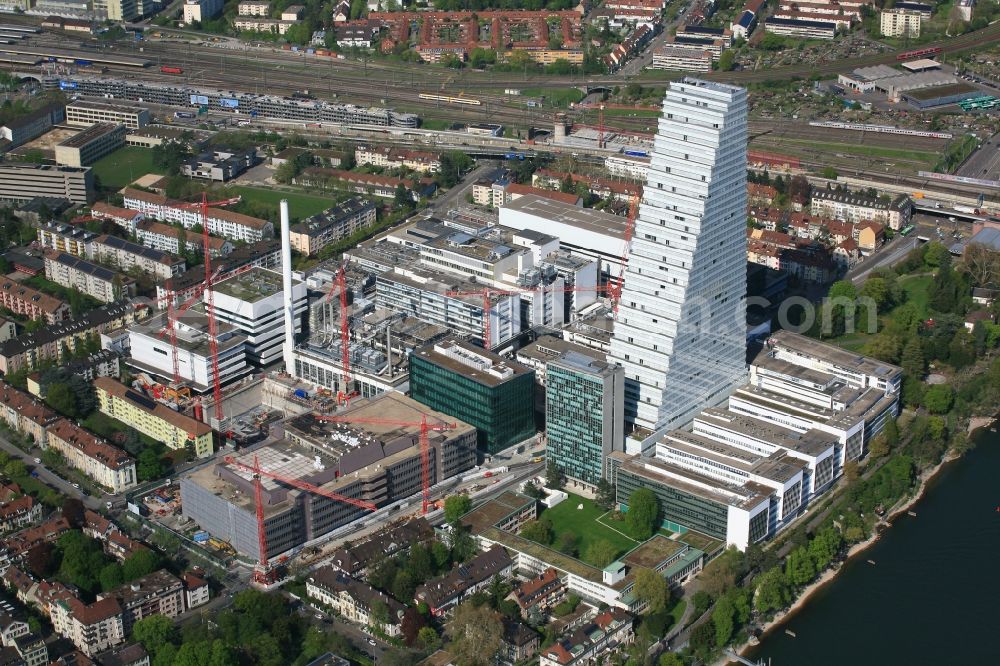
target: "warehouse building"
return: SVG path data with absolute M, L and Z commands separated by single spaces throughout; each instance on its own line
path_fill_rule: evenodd
M 381 506 L 416 495 L 421 489 L 420 421 L 425 417 L 431 423 L 455 423 L 452 419 L 399 394 L 388 393 L 371 400 L 356 401 L 338 417 L 415 423 L 411 426 L 320 422 L 311 412 L 285 421 L 286 439 L 237 457 L 241 463 L 252 465 L 255 456 L 263 470 L 289 478 L 295 478 L 339 495 Z M 184 516 L 193 520 L 216 538 L 230 543 L 241 555 L 257 558 L 259 546 L 252 474 L 227 463 L 199 469 L 180 480 Z M 368 509 L 298 490 L 265 477 L 261 480 L 268 556 L 272 558 L 368 514 Z M 429 433 L 431 484 L 435 484 L 475 466 L 475 428 L 459 421 L 456 429 Z

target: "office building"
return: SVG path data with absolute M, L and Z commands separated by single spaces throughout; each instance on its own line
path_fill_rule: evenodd
M 568 352 L 546 364 L 545 405 L 547 462 L 558 466 L 568 478 L 593 487 L 606 476 L 604 462 L 611 451 L 623 451 L 624 415 L 624 375 L 621 367 L 575 352 Z
M 124 126 L 107 123 L 97 123 L 56 145 L 55 150 L 55 159 L 57 164 L 75 167 L 87 166 L 118 149 L 124 145 L 126 131 Z
M 36 232 L 38 244 L 45 248 L 83 258 L 93 258 L 93 242 L 99 235 L 81 227 L 53 221 L 40 222 Z
M 201 255 L 204 251 L 204 244 L 203 235 L 190 233 L 176 227 L 150 220 L 143 220 L 135 224 L 135 234 L 140 243 L 148 247 L 175 255 L 179 255 L 183 252 Z M 216 258 L 230 254 L 234 249 L 233 243 L 226 239 L 213 236 L 209 236 L 209 253 L 212 258 Z M 184 248 L 180 247 L 183 236 Z M 139 216 L 131 210 L 126 212 Z
M 14 313 L 33 320 L 42 319 L 49 324 L 68 320 L 71 315 L 69 303 L 35 289 L 6 278 L 0 280 L 0 305 Z
M 75 204 L 87 204 L 93 201 L 95 194 L 94 190 L 93 175 L 89 167 L 76 167 L 10 162 L 0 162 L 0 201 L 26 202 L 39 197 L 68 200 Z
M 91 101 L 76 101 L 66 106 L 66 123 L 75 126 L 88 126 L 99 123 L 109 123 L 117 125 L 122 125 L 130 129 L 137 129 L 149 125 L 151 121 L 149 110 L 143 107 L 122 105 Z
M 197 178 L 220 182 L 225 182 L 240 175 L 250 168 L 258 164 L 259 160 L 256 153 L 256 149 L 239 150 L 216 148 L 208 152 L 203 153 L 191 158 L 180 165 L 180 174 L 192 178 Z
M 281 242 L 276 239 L 268 239 L 239 246 L 227 255 L 212 262 L 212 267 L 221 273 L 229 273 L 247 266 L 270 268 L 278 267 Z M 157 308 L 166 309 L 166 296 L 173 294 L 175 306 L 201 293 L 200 288 L 205 279 L 204 266 L 197 266 L 178 276 L 172 277 L 157 286 Z
M 117 494 L 135 486 L 137 482 L 134 460 L 125 452 L 66 419 L 60 419 L 47 429 L 47 447 L 59 452 L 69 466 L 79 470 L 99 484 Z
M 654 151 L 630 249 L 609 358 L 625 368 L 625 420 L 640 429 L 635 438 L 639 442 L 655 431 L 679 427 L 704 405 L 722 402 L 731 390 L 745 381 L 746 214 L 747 202 L 746 175 L 747 117 L 746 90 L 728 85 L 688 78 L 671 84 L 665 96 Z
M 292 248 L 298 252 L 308 256 L 316 253 L 324 246 L 350 236 L 354 233 L 375 223 L 376 219 L 376 209 L 375 204 L 365 199 L 354 197 L 292 226 L 290 232 Z
M 158 280 L 166 279 L 184 272 L 186 268 L 184 260 L 160 250 L 150 248 L 144 245 L 134 243 L 116 236 L 102 235 L 95 239 L 93 243 L 94 256 L 98 261 L 115 266 L 121 271 L 126 272 L 136 269 L 153 277 Z
M 77 319 L 55 322 L 36 332 L 16 337 L 0 344 L 0 372 L 11 373 L 25 367 L 35 367 L 42 361 L 59 358 L 63 348 L 73 351 L 78 343 L 89 335 L 103 333 L 128 326 L 148 315 L 149 308 L 141 304 L 125 302 L 112 304 L 92 310 Z
M 51 251 L 47 251 L 44 256 L 46 278 L 62 286 L 75 289 L 104 303 L 111 303 L 135 295 L 136 285 L 133 279 L 99 265 L 65 253 Z
M 455 419 L 430 409 L 398 393 L 386 393 L 370 400 L 355 400 L 337 416 L 360 419 L 359 423 L 319 421 L 311 412 L 285 421 L 285 439 L 236 457 L 239 462 L 252 465 L 255 456 L 263 469 L 288 478 L 295 478 L 327 490 L 381 507 L 419 494 L 422 486 L 420 424 L 425 417 L 429 423 L 456 423 Z M 252 474 L 234 466 L 223 463 L 193 471 L 181 479 L 183 514 L 219 539 L 231 543 L 239 554 L 257 559 L 260 554 Z M 272 558 L 367 515 L 367 509 L 306 492 L 266 478 L 261 480 L 268 556 Z M 428 433 L 430 484 L 436 484 L 472 468 L 476 463 L 475 428 L 459 421 L 456 429 Z M 373 422 L 379 421 L 414 424 L 406 426 Z
M 417 349 L 410 355 L 410 394 L 415 400 L 476 427 L 479 448 L 490 455 L 520 443 L 534 435 L 534 372 L 518 363 L 506 360 L 498 355 L 452 337 L 432 345 Z
M 64 104 L 51 103 L 18 118 L 9 120 L 0 127 L 0 152 L 15 148 L 43 134 L 55 125 L 62 123 L 65 119 Z
M 178 316 L 174 324 L 179 377 L 195 391 L 201 393 L 208 392 L 213 387 L 215 375 L 209 341 L 211 335 L 207 316 L 195 306 Z M 126 361 L 128 365 L 142 371 L 154 374 L 168 383 L 174 380 L 173 363 L 174 351 L 168 331 L 167 313 L 161 313 L 128 329 L 130 356 Z M 218 355 L 218 370 L 220 383 L 225 384 L 240 378 L 249 373 L 246 357 L 246 337 L 230 324 L 219 321 L 216 336 Z
M 193 454 L 199 458 L 211 456 L 213 449 L 212 429 L 205 424 L 181 413 L 109 377 L 97 377 L 93 382 L 101 412 L 129 426 L 174 450 L 190 448 Z
M 284 295 L 280 273 L 261 268 L 253 268 L 248 271 L 213 284 L 213 299 L 217 321 L 231 325 L 246 338 L 245 348 L 247 362 L 261 367 L 269 365 L 281 359 L 285 330 L 283 317 Z M 295 336 L 302 332 L 302 320 L 307 308 L 307 286 L 301 281 L 293 280 L 291 300 L 294 313 Z

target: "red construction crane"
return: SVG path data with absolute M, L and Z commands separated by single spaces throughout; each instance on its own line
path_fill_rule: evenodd
M 350 388 L 351 379 L 349 343 L 350 339 L 349 319 L 347 309 L 347 288 L 345 267 L 341 266 L 337 272 L 333 283 L 324 300 L 328 303 L 335 290 L 339 289 L 340 322 L 342 373 L 344 386 L 343 394 L 349 398 L 353 393 Z
M 605 148 L 605 121 L 604 112 L 605 106 L 602 104 L 599 105 L 598 124 L 598 130 L 599 134 L 598 141 L 598 148 Z
M 209 327 L 209 350 L 211 359 L 213 378 L 213 396 L 215 404 L 215 413 L 217 421 L 221 424 L 223 417 L 219 371 L 218 348 L 218 327 L 214 307 L 214 296 L 212 288 L 211 251 L 208 218 L 208 208 L 231 205 L 240 202 L 240 197 L 231 198 L 214 202 L 208 202 L 207 193 L 203 192 L 201 203 L 175 204 L 177 208 L 188 209 L 199 208 L 201 213 L 203 232 L 203 243 L 205 275 L 204 291 L 207 295 L 206 307 Z M 172 332 L 172 341 L 176 339 Z
M 454 430 L 458 428 L 458 423 L 448 423 L 432 424 L 428 423 L 426 415 L 422 416 L 421 421 L 417 422 L 400 421 L 387 419 L 331 415 L 315 415 L 316 420 L 323 421 L 347 423 L 356 423 L 405 427 L 420 427 L 420 435 L 419 440 L 421 451 L 422 479 L 422 513 L 426 514 L 430 505 L 429 491 L 430 487 L 429 458 L 429 432 Z
M 613 304 L 613 315 L 617 317 L 618 308 L 622 293 L 625 276 L 625 271 L 630 252 L 632 235 L 633 236 L 640 199 L 638 195 L 633 195 L 630 200 L 629 210 L 626 222 L 620 272 L 617 280 L 610 290 Z
M 230 456 L 224 457 L 224 462 L 253 474 L 259 553 L 259 565 L 255 571 L 254 576 L 256 582 L 263 583 L 271 582 L 269 578 L 270 569 L 267 552 L 267 542 L 264 519 L 261 478 L 266 477 L 332 500 L 348 504 L 371 511 L 377 510 L 377 506 L 369 502 L 341 495 L 300 480 L 290 478 L 264 470 L 260 466 L 257 455 L 254 455 L 254 461 L 252 466 L 241 462 Z
M 554 293 L 566 293 L 590 291 L 601 291 L 606 288 L 601 286 L 587 287 L 571 287 L 551 288 L 543 286 L 530 289 L 526 288 L 497 288 L 487 287 L 481 290 L 470 291 L 452 290 L 445 292 L 445 296 L 481 296 L 483 300 L 483 332 L 482 343 L 484 349 L 490 349 L 491 333 L 491 318 L 489 314 L 491 309 L 491 298 L 495 295 L 502 295 L 506 296 L 527 293 L 547 292 Z

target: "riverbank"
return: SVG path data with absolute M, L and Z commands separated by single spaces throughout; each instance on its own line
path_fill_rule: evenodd
M 884 520 L 879 523 L 884 528 L 865 540 L 851 546 L 842 562 L 826 570 L 814 581 L 805 587 L 789 608 L 775 615 L 773 619 L 761 626 L 760 639 L 780 628 L 808 603 L 811 598 L 835 579 L 845 563 L 872 547 L 891 526 L 893 520 L 911 509 L 923 498 L 931 481 L 939 475 L 946 465 L 960 458 L 962 455 L 949 450 L 937 465 L 921 473 L 916 491 L 892 508 Z M 737 654 L 743 656 L 757 644 L 748 641 L 734 648 Z M 723 656 L 715 662 L 714 666 L 722 666 L 736 663 L 730 658 Z M 992 423 L 994 419 L 987 419 L 985 425 Z

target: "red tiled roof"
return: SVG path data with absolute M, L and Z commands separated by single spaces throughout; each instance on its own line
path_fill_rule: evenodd
M 66 419 L 61 419 L 49 428 L 49 436 L 58 438 L 81 451 L 86 455 L 111 469 L 119 469 L 133 463 L 132 458 L 122 450 L 102 440 L 92 433 L 78 426 Z

